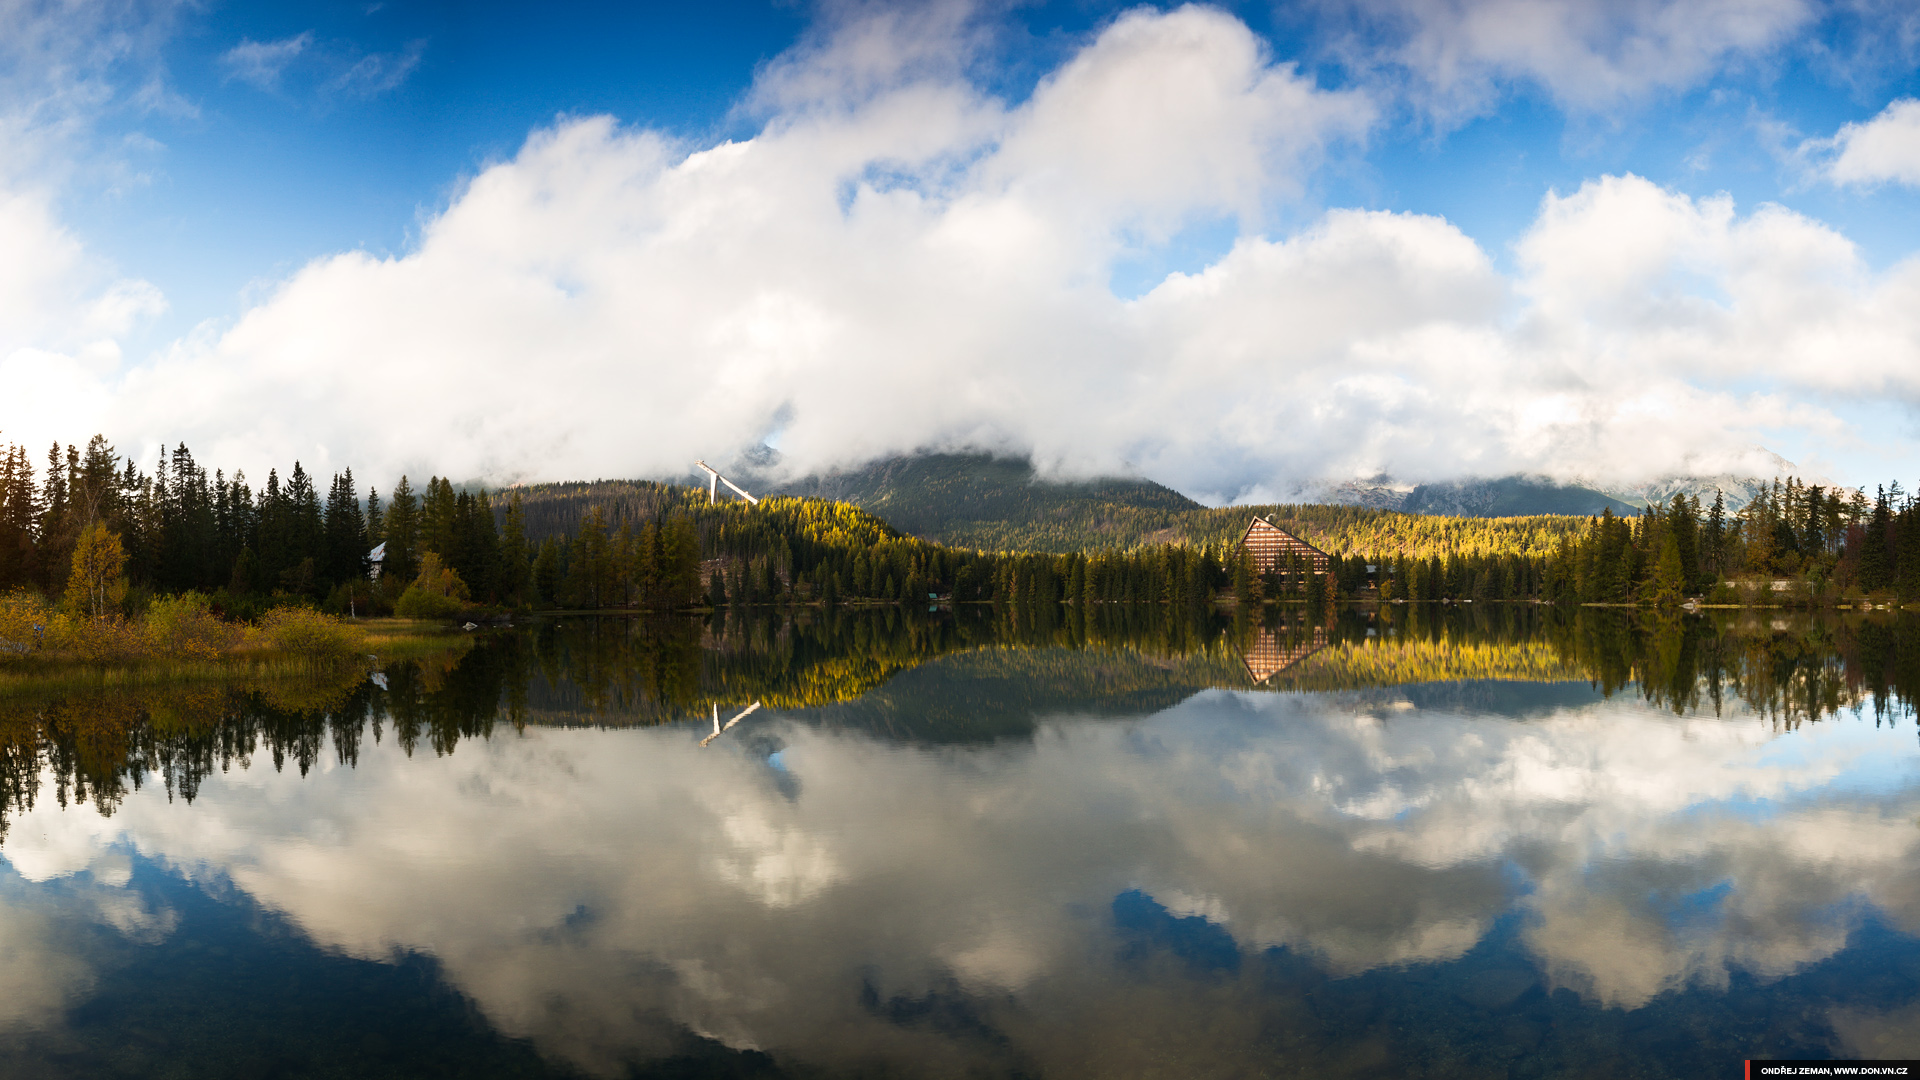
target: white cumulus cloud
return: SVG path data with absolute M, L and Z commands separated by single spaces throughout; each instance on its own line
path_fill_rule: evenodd
M 1844 184 L 1872 184 L 1886 182 L 1920 186 L 1920 100 L 1907 98 L 1893 101 L 1877 116 L 1867 122 L 1845 124 L 1830 142 L 1837 152 L 1828 167 L 1828 175 L 1834 182 Z
M 102 422 L 122 360 L 119 341 L 137 320 L 165 309 L 164 297 L 149 282 L 116 277 L 109 268 L 89 257 L 80 242 L 59 225 L 46 196 L 0 190 L 0 263 L 0 407 L 0 441 L 21 443 L 38 453 L 56 439 L 74 441 L 74 432 L 96 430 Z
M 1920 402 L 1920 262 L 1869 268 L 1846 235 L 1786 208 L 1687 195 L 1634 176 L 1604 176 L 1544 200 L 1509 269 L 1449 221 L 1413 214 L 1335 208 L 1284 234 L 1323 163 L 1365 145 L 1382 107 L 1367 91 L 1325 89 L 1219 10 L 1132 11 L 1115 19 L 1013 103 L 969 76 L 977 34 L 962 7 L 871 12 L 830 26 L 766 68 L 748 104 L 762 120 L 752 138 L 702 145 L 598 117 L 564 118 L 476 176 L 402 256 L 341 253 L 310 262 L 245 313 L 124 370 L 97 365 L 89 415 L 128 450 L 187 441 L 201 458 L 259 473 L 297 458 L 321 474 L 348 465 L 384 485 L 401 471 L 493 480 L 682 475 L 693 458 L 722 459 L 770 438 L 796 471 L 924 448 L 1007 449 L 1069 474 L 1135 470 L 1200 496 L 1224 499 L 1283 496 L 1303 482 L 1391 474 L 1410 481 L 1521 472 L 1627 481 L 1684 473 L 1771 473 L 1753 448 L 1780 432 L 1842 449 L 1861 438 L 1839 418 L 1851 402 Z M 1129 299 L 1114 293 L 1115 268 L 1225 222 L 1235 240 L 1224 256 Z M 1797 7 L 1719 7 L 1726 41 L 1761 40 Z M 101 285 L 101 311 L 136 311 L 157 296 Z M 1637 9 L 1653 24 L 1693 17 L 1657 5 Z

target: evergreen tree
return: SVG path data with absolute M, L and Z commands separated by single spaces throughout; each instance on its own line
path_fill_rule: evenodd
M 36 575 L 35 545 L 40 515 L 39 500 L 34 484 L 32 464 L 25 447 L 9 444 L 0 463 L 0 591 L 25 584 Z
M 423 550 L 438 553 L 445 560 L 455 552 L 457 545 L 455 533 L 458 502 L 450 481 L 433 475 L 422 499 L 419 520 L 419 541 Z
M 387 546 L 382 577 L 391 576 L 401 583 L 411 582 L 418 573 L 420 562 L 420 527 L 418 502 L 407 478 L 404 474 L 395 486 L 385 517 L 385 541 Z
M 471 586 L 477 597 L 496 598 L 498 590 L 494 582 L 497 561 L 498 537 L 491 504 L 483 491 L 478 494 L 460 493 L 456 498 L 449 538 L 453 550 L 446 554 L 449 562 Z
M 497 556 L 498 563 L 494 578 L 498 585 L 500 600 L 515 607 L 526 607 L 532 604 L 533 574 L 525 532 L 524 511 L 519 493 L 514 492 L 505 511 L 505 518 Z
M 1727 518 L 1724 492 L 1716 486 L 1716 496 L 1707 515 L 1703 532 L 1702 553 L 1703 573 L 1716 578 L 1725 576 L 1726 570 L 1725 562 L 1727 535 Z
M 355 482 L 349 468 L 332 478 L 326 500 L 324 528 L 325 542 L 325 578 L 329 584 L 355 583 L 366 577 L 366 521 L 361 511 Z
M 365 532 L 361 542 L 369 551 L 385 540 L 384 517 L 380 496 L 376 487 L 370 485 L 366 501 L 365 520 Z
M 614 589 L 614 562 L 602 511 L 595 507 L 582 522 L 579 533 L 571 542 L 566 580 L 561 588 L 566 605 L 581 608 L 599 609 L 612 605 Z
M 125 529 L 126 499 L 141 487 L 131 458 L 122 462 L 112 445 L 101 435 L 96 434 L 87 445 L 84 456 L 71 444 L 66 449 L 66 475 L 72 538 L 76 539 L 81 529 L 97 520 L 106 522 L 110 529 Z
M 538 595 L 537 603 L 555 605 L 559 604 L 560 587 L 562 579 L 561 550 L 559 541 L 554 537 L 548 536 L 541 544 L 532 569 L 533 586 Z
M 1676 605 L 1683 599 L 1689 580 L 1685 570 L 1683 552 L 1676 532 L 1670 529 L 1666 534 L 1649 585 L 1648 597 L 1653 603 L 1665 606 Z
M 287 545 L 287 561 L 301 576 L 302 586 L 293 591 L 309 591 L 317 580 L 317 572 L 327 557 L 324 517 L 319 496 L 311 477 L 297 460 L 286 487 L 289 515 Z
M 78 532 L 72 507 L 67 459 L 62 454 L 60 445 L 56 440 L 49 451 L 46 478 L 41 499 L 36 552 L 41 584 L 50 593 L 59 589 L 69 568 L 72 543 Z
M 258 574 L 257 551 L 259 540 L 259 510 L 243 471 L 237 471 L 227 486 L 227 524 L 223 530 L 224 539 L 221 559 L 229 568 L 229 587 L 232 592 L 241 593 L 256 591 Z M 240 564 L 243 553 L 247 561 L 244 569 Z
M 1862 589 L 1872 592 L 1890 588 L 1893 578 L 1893 565 L 1890 548 L 1892 514 L 1888 494 L 1883 487 L 1878 493 L 1865 529 L 1858 567 L 1858 583 Z
M 1690 594 L 1701 577 L 1698 508 L 1679 492 L 1672 497 L 1666 519 L 1666 532 L 1672 539 L 1681 567 L 1681 589 Z

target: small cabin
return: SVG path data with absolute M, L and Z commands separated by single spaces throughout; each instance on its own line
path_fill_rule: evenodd
M 1293 556 L 1303 568 L 1314 574 L 1328 574 L 1331 568 L 1331 556 L 1263 517 L 1255 517 L 1250 523 L 1239 543 L 1251 553 L 1257 571 L 1264 574 L 1283 567 L 1289 555 Z

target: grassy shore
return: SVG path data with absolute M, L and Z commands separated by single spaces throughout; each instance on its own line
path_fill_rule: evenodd
M 457 656 L 472 646 L 472 635 L 445 627 L 443 623 L 390 618 L 329 621 L 306 633 L 245 632 L 254 628 L 239 628 L 217 647 L 144 653 L 127 650 L 91 656 L 69 651 L 43 650 L 0 658 L 0 697 L 106 689 L 194 684 L 356 678 L 391 661 Z

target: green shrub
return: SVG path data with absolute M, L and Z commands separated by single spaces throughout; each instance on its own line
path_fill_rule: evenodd
M 362 636 L 342 620 L 305 607 L 283 606 L 269 610 L 260 622 L 261 629 L 272 648 L 313 656 L 343 655 L 356 651 Z
M 155 598 L 149 602 L 144 619 L 144 635 L 148 649 L 157 655 L 180 656 L 212 659 L 231 648 L 237 637 L 237 630 L 212 612 L 210 599 L 203 594 L 190 591 L 174 597 Z
M 394 614 L 402 618 L 417 619 L 446 619 L 456 615 L 465 607 L 459 599 L 415 583 L 403 592 L 394 607 Z

